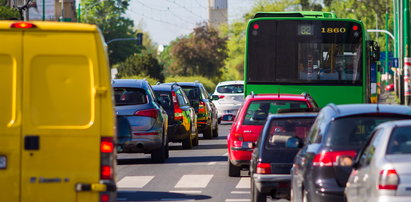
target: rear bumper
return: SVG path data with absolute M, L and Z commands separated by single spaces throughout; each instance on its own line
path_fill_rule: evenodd
M 240 166 L 250 165 L 251 156 L 253 149 L 251 148 L 249 148 L 248 143 L 250 142 L 243 142 L 242 146 L 240 147 L 234 147 L 230 145 L 230 155 L 229 153 L 230 160 L 233 165 Z
M 335 179 L 331 179 L 327 180 L 321 179 L 323 180 L 317 180 L 314 184 L 315 188 L 310 190 L 311 198 L 313 201 L 324 202 L 330 201 L 337 202 L 344 202 L 344 191 L 345 187 L 341 187 L 336 184 Z
M 267 194 L 275 194 L 275 198 L 289 198 L 290 196 L 290 191 L 291 175 L 289 174 L 253 174 L 253 178 L 255 185 L 256 188 L 261 192 Z
M 156 133 L 156 135 L 133 135 L 131 140 L 126 142 L 122 144 L 118 144 L 117 147 L 117 151 L 120 153 L 149 153 L 154 150 L 159 149 L 162 145 L 163 141 L 162 132 L 161 130 L 157 130 L 153 131 L 144 131 L 141 133 Z
M 188 137 L 189 134 L 188 131 L 186 131 L 184 126 L 179 124 L 172 124 L 174 125 L 169 125 L 168 128 L 167 132 L 168 140 L 171 142 L 180 142 Z

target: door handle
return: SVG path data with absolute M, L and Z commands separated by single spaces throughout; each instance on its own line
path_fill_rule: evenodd
M 27 150 L 39 150 L 39 145 L 40 147 L 39 142 L 40 140 L 39 136 L 25 136 L 24 139 L 24 149 Z

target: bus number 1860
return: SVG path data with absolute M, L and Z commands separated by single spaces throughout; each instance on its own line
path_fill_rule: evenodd
M 324 28 L 325 27 L 321 28 L 321 33 L 344 33 L 346 32 L 346 28 L 343 27 L 339 28 L 330 28 L 332 27 Z

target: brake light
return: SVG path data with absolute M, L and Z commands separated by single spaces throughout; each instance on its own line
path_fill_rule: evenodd
M 258 163 L 257 166 L 256 173 L 259 174 L 271 174 L 271 165 L 268 163 Z
M 17 22 L 12 24 L 11 23 L 10 28 L 24 28 L 22 29 L 29 28 L 36 28 L 37 26 L 31 23 L 25 22 Z
M 198 112 L 201 113 L 206 113 L 206 106 L 205 102 L 201 101 L 199 103 L 199 108 Z
M 101 138 L 100 149 L 101 156 L 100 163 L 100 178 L 106 180 L 111 180 L 113 179 L 114 161 L 113 152 L 114 154 L 114 145 L 113 138 L 111 137 L 103 137 Z
M 378 189 L 381 190 L 397 190 L 399 182 L 399 177 L 395 169 L 385 169 L 380 171 Z
M 100 202 L 109 202 L 110 200 L 110 195 L 106 193 L 101 193 L 100 198 Z
M 158 133 L 154 132 L 150 132 L 152 133 L 132 133 L 135 135 L 158 135 Z
M 148 110 L 144 110 L 136 111 L 134 115 L 137 116 L 143 116 L 150 117 L 156 119 L 158 116 L 158 111 L 155 109 L 146 109 Z
M 174 120 L 183 120 L 183 111 L 180 107 L 178 103 L 176 93 L 173 91 L 172 93 L 174 109 Z
M 353 151 L 349 150 L 351 151 L 324 151 L 314 156 L 313 162 L 313 166 L 323 167 L 342 166 L 351 166 L 353 162 L 353 158 L 355 157 L 357 151 Z
M 225 97 L 224 95 L 219 95 L 219 99 L 221 99 Z

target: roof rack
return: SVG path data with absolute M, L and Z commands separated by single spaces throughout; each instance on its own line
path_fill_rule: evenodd
M 156 85 L 160 85 L 162 83 L 158 82 L 157 81 Z
M 177 82 L 175 82 L 171 84 L 171 89 L 175 87 L 173 86 L 179 86 Z
M 303 95 L 306 100 L 308 98 L 306 97 L 311 97 L 311 95 L 309 93 L 305 92 L 301 93 L 302 97 Z

